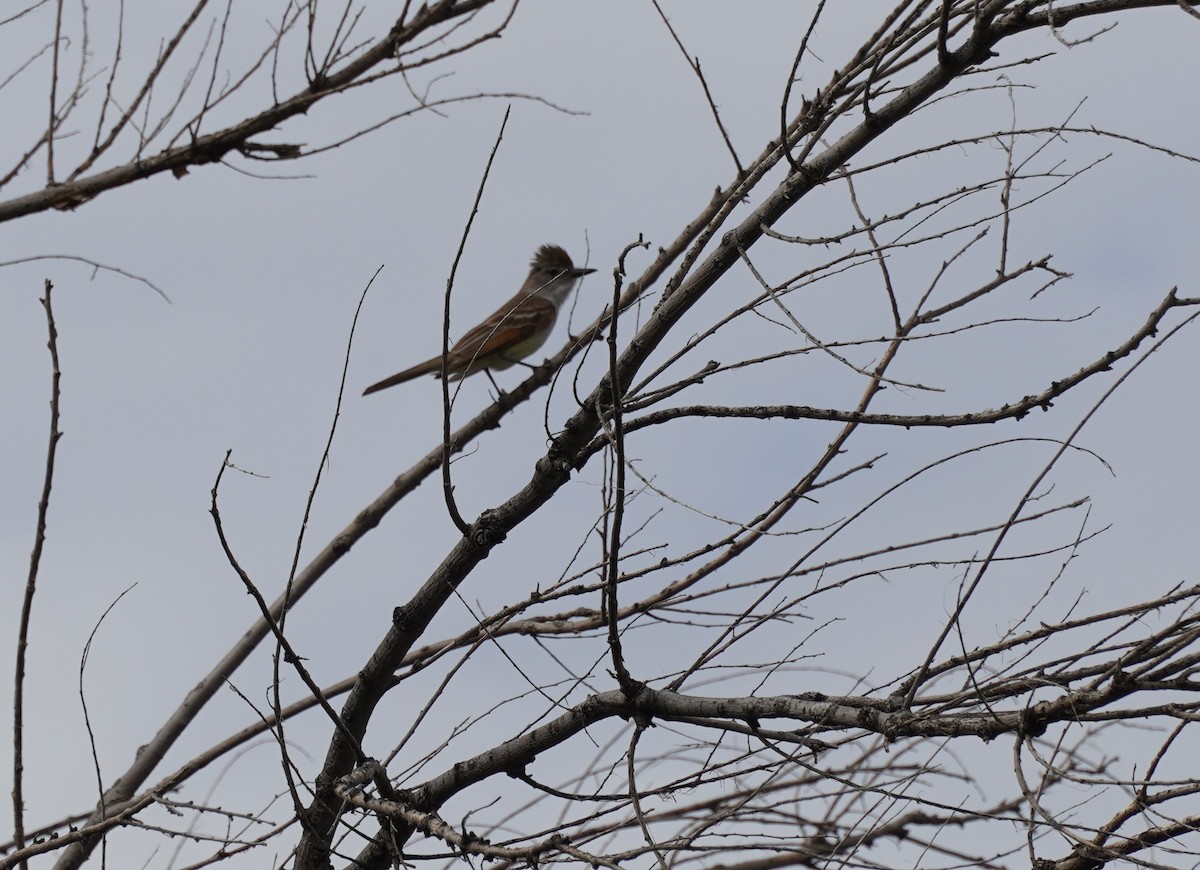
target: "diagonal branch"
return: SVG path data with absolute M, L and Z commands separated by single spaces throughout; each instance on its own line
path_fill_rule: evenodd
M 48 185 L 45 189 L 0 203 L 0 222 L 51 209 L 72 209 L 111 189 L 167 172 L 180 176 L 191 166 L 216 162 L 232 151 L 253 146 L 252 137 L 270 131 L 288 119 L 308 112 L 316 103 L 349 87 L 375 67 L 395 58 L 401 47 L 442 24 L 471 14 L 495 0 L 441 0 L 422 7 L 407 24 L 399 20 L 388 33 L 338 72 L 315 80 L 304 90 L 262 112 L 222 130 L 198 137 L 186 145 L 167 148 L 156 155 L 61 184 Z

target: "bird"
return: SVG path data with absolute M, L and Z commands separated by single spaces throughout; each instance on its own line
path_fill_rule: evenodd
M 446 369 L 448 380 L 458 380 L 480 371 L 500 370 L 508 368 L 536 352 L 546 341 L 555 324 L 559 308 L 585 275 L 593 273 L 595 269 L 576 267 L 565 250 L 559 246 L 546 244 L 539 247 L 531 260 L 529 275 L 516 294 L 482 322 L 467 332 L 446 354 Z M 365 396 L 427 374 L 441 377 L 443 360 L 440 354 L 371 385 L 363 391 Z

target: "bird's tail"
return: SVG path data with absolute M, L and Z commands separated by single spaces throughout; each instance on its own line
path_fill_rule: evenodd
M 427 374 L 440 374 L 442 363 L 442 357 L 437 356 L 382 380 L 366 388 L 362 394 L 365 396 Z

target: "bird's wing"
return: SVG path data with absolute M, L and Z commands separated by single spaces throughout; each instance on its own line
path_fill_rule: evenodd
M 451 352 L 457 360 L 467 361 L 485 358 L 495 353 L 520 345 L 536 335 L 553 327 L 557 311 L 553 304 L 539 297 L 528 297 L 515 305 L 503 307 L 463 336 L 454 346 Z

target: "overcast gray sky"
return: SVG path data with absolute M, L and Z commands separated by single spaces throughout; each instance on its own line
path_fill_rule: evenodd
M 48 212 L 5 224 L 0 262 L 43 254 L 86 257 L 146 278 L 170 296 L 169 304 L 142 282 L 53 259 L 0 269 L 0 468 L 0 638 L 14 638 L 41 482 L 50 392 L 41 282 L 53 280 L 63 373 L 62 439 L 32 635 L 27 740 L 28 822 L 36 825 L 89 805 L 90 760 L 76 688 L 82 646 L 105 608 L 133 584 L 97 635 L 87 673 L 99 759 L 111 778 L 257 614 L 216 543 L 208 495 L 226 450 L 249 475 L 227 474 L 221 495 L 225 526 L 242 564 L 271 598 L 283 587 L 304 505 L 332 419 L 350 324 L 361 290 L 381 266 L 358 325 L 338 431 L 307 533 L 310 555 L 440 438 L 440 388 L 432 377 L 362 399 L 363 386 L 438 352 L 443 287 L 506 106 L 511 115 L 457 278 L 452 333 L 456 337 L 518 287 L 535 247 L 551 241 L 598 271 L 581 288 L 575 325 L 589 322 L 609 299 L 614 258 L 639 234 L 656 246 L 672 240 L 735 170 L 698 85 L 651 5 L 623 0 L 525 1 L 504 36 L 410 79 L 434 98 L 481 92 L 534 94 L 568 111 L 526 99 L 484 98 L 417 115 L 312 159 L 272 167 L 231 158 L 233 166 L 288 178 L 263 181 L 215 164 L 118 188 L 71 212 Z M 1029 325 L 969 335 L 896 373 L 947 390 L 943 396 L 895 390 L 887 410 L 967 410 L 1010 402 L 1076 370 L 1125 338 L 1172 286 L 1199 296 L 1196 230 L 1200 167 L 1109 140 L 1073 135 L 1042 162 L 1076 169 L 1113 154 L 1050 198 L 1022 212 L 1012 236 L 1012 263 L 1047 255 L 1072 276 L 1037 302 L 1042 317 L 1092 316 L 1082 323 Z M 1194 581 L 1197 466 L 1196 334 L 1169 342 L 1101 411 L 1079 440 L 1113 469 L 1082 453 L 1067 460 L 1054 478 L 1054 501 L 1091 495 L 1089 529 L 1114 528 L 1087 547 L 1060 593 L 1066 603 L 1086 589 L 1088 610 L 1114 606 L 1142 589 Z M 1072 48 L 1039 33 L 1004 49 L 998 63 L 1024 52 L 1054 56 L 1009 71 L 1021 125 L 1091 124 L 1190 153 L 1200 139 L 1194 67 L 1200 24 L 1170 9 L 1125 16 L 1112 32 Z M 392 608 L 418 586 L 458 537 L 432 481 L 395 509 L 295 610 L 289 629 L 320 682 L 352 675 L 386 629 Z M 709 424 L 648 436 L 637 444 L 638 468 L 674 499 L 646 494 L 640 516 L 662 509 L 644 540 L 684 547 L 713 528 L 697 511 L 744 519 L 828 441 L 821 425 Z M 736 148 L 748 160 L 777 134 L 780 96 L 811 3 L 725 2 L 663 2 L 690 54 L 698 57 Z M 945 571 L 915 585 L 883 583 L 813 618 L 855 617 L 828 630 L 821 688 L 848 691 L 831 672 L 892 680 L 890 654 L 925 648 L 953 606 L 955 575 Z M 1024 444 L 937 474 L 838 549 L 930 534 L 967 515 L 997 521 L 1050 453 Z M 587 468 L 550 511 L 522 528 L 464 587 L 464 599 L 485 611 L 557 579 L 599 509 L 599 468 Z M 454 465 L 458 502 L 468 520 L 524 485 L 544 447 L 544 397 L 521 408 Z M 846 515 L 867 495 L 957 444 L 949 432 L 885 432 L 862 439 L 845 465 L 887 452 L 876 476 L 817 505 L 795 525 L 822 525 Z M 922 111 L 860 157 L 863 164 L 942 138 L 1007 128 L 1010 96 L 999 88 Z M 395 80 L 329 101 L 263 140 L 319 146 L 412 105 L 402 82 Z M 992 145 L 911 164 L 858 192 L 874 215 L 896 211 L 951 173 L 980 178 L 1003 173 L 1004 155 Z M 711 383 L 687 401 L 771 401 L 849 407 L 862 389 L 851 379 L 805 380 L 803 367 L 777 381 Z M 0 91 L 4 168 L 35 139 L 45 116 L 44 66 Z M 862 2 L 830 14 L 797 89 L 820 85 L 888 4 Z M 878 276 L 860 269 L 797 305 L 824 336 L 876 316 L 845 302 Z M 184 6 L 126 2 L 128 70 L 144 68 Z M 842 191 L 829 191 L 785 219 L 779 229 L 812 237 L 840 232 L 854 222 Z M 992 436 L 1065 436 L 1111 379 L 1022 424 L 998 424 Z M 170 756 L 175 764 L 256 716 L 226 692 Z M 966 619 L 985 636 L 1022 615 L 1027 599 L 1002 586 Z M 501 658 L 469 668 L 461 680 L 492 702 L 524 688 Z M 234 66 L 270 35 L 261 10 L 235 6 L 228 58 Z M 241 762 L 221 789 L 278 778 L 277 751 L 265 744 Z M 923 288 L 951 248 L 896 261 L 902 280 Z M 777 244 L 761 254 L 775 281 L 806 268 L 805 251 Z M 44 10 L 0 33 L 23 46 L 46 42 L 52 17 Z M 270 676 L 265 650 L 233 679 L 260 706 Z M 680 375 L 719 352 L 753 354 L 755 334 L 736 331 L 679 367 Z M 315 716 L 292 729 L 297 748 L 321 759 L 329 727 Z M 463 422 L 489 401 L 490 384 L 479 376 L 464 382 L 455 413 Z M 729 308 L 758 291 L 745 269 L 720 284 L 720 307 Z M 646 644 L 649 673 L 668 672 L 695 654 Z M 793 542 L 765 545 L 744 570 L 782 569 Z M 572 412 L 569 376 L 549 399 L 551 428 Z M 7 197 L 41 187 L 44 162 L 8 186 Z M 453 604 L 430 639 L 468 623 L 464 604 Z M 149 858 L 145 838 L 123 840 L 129 867 Z M 366 10 L 362 34 L 378 33 L 391 8 Z M 497 717 L 496 734 L 529 724 L 525 711 Z M 600 373 L 599 345 L 582 367 L 584 392 Z M 92 8 L 99 44 L 111 11 Z M 520 369 L 496 375 L 505 388 L 523 379 Z M 0 764 L 0 792 L 11 788 L 9 763 Z M 531 672 L 552 673 L 548 660 L 529 658 Z M 562 319 L 546 351 L 566 340 Z M 1032 284 L 1008 297 L 1025 307 Z M 10 696 L 11 668 L 3 667 L 0 686 Z M 396 739 L 380 730 L 378 753 Z M 240 105 L 258 105 L 261 84 Z M 650 258 L 632 254 L 633 275 Z M 1035 598 L 1048 577 L 1029 580 Z

